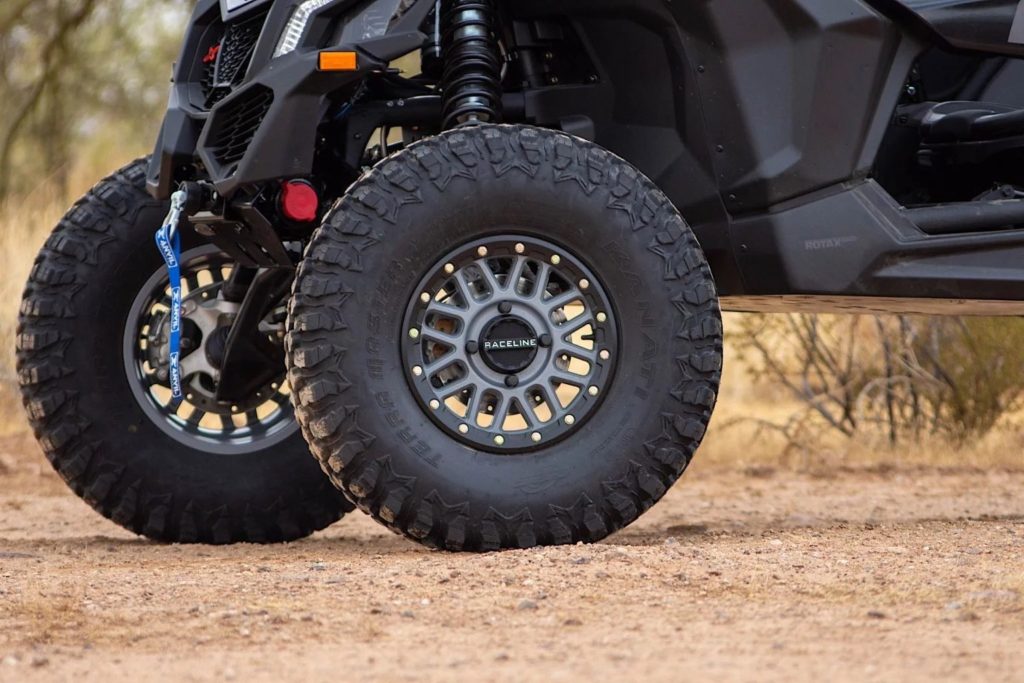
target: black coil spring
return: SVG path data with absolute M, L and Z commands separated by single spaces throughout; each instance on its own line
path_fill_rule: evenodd
M 442 5 L 442 49 L 443 71 L 441 85 L 444 100 L 443 115 L 443 128 L 448 129 L 468 123 L 487 122 L 499 122 L 501 118 L 502 78 L 502 58 L 494 31 L 495 10 L 490 0 L 446 0 Z

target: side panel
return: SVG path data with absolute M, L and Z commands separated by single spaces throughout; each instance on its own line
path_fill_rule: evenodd
M 858 0 L 779 0 L 771 3 L 746 0 L 707 0 L 673 4 L 673 11 L 685 37 L 688 55 L 701 71 L 698 83 L 713 148 L 716 173 L 723 199 L 731 214 L 747 214 L 832 184 L 867 175 L 910 64 L 898 61 L 904 38 L 900 28 L 877 10 Z
M 528 100 L 528 110 L 541 125 L 558 125 L 562 118 L 583 113 L 593 119 L 595 141 L 629 160 L 654 179 L 680 208 L 704 245 L 722 293 L 741 293 L 749 289 L 735 257 L 740 251 L 729 226 L 737 218 L 772 210 L 778 204 L 833 186 L 868 177 L 912 62 L 922 46 L 898 22 L 862 0 L 695 0 L 667 3 L 662 0 L 521 0 L 507 5 L 516 18 L 570 17 L 599 70 L 595 85 L 545 88 Z

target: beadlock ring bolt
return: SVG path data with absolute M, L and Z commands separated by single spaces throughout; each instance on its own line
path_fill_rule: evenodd
M 512 310 L 512 304 L 506 301 L 507 302 L 501 302 L 498 307 L 499 312 L 504 315 L 508 315 Z

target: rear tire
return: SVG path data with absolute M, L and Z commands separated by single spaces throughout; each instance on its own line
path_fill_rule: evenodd
M 431 547 L 472 551 L 597 541 L 629 524 L 661 498 L 688 465 L 705 432 L 717 396 L 722 360 L 722 325 L 712 275 L 694 236 L 666 196 L 632 166 L 597 146 L 556 132 L 524 127 L 486 125 L 462 129 L 420 142 L 386 160 L 353 186 L 310 243 L 294 287 L 286 348 L 301 427 L 326 472 L 351 500 L 383 524 Z M 558 346 L 567 312 L 548 313 L 546 301 L 569 300 L 577 294 L 584 314 L 593 317 L 595 347 L 578 352 L 589 359 L 580 391 L 565 407 L 552 373 L 562 360 L 543 355 Z M 498 410 L 491 422 L 474 407 L 474 394 L 501 395 L 505 372 L 504 387 L 539 381 L 533 400 L 554 415 L 545 421 L 538 408 L 518 408 L 506 420 L 496 398 L 486 410 Z M 462 265 L 492 274 L 466 274 L 477 283 L 456 296 Z M 442 332 L 428 314 L 439 301 L 452 314 Z M 434 358 L 459 358 L 458 366 L 434 375 Z M 429 338 L 450 339 L 439 353 L 424 340 L 422 364 L 416 341 Z M 548 263 L 567 269 L 557 285 L 548 280 Z M 472 382 L 451 405 L 445 391 Z M 560 398 L 544 400 L 543 386 L 550 381 Z M 483 348 L 510 353 L 480 362 Z M 534 428 L 507 427 L 516 415 Z M 477 313 L 497 316 L 475 323 Z
M 163 266 L 152 237 L 168 210 L 168 203 L 155 201 L 145 193 L 145 161 L 140 159 L 99 184 L 71 209 L 49 238 L 34 264 L 22 303 L 17 345 L 18 374 L 24 403 L 32 426 L 48 459 L 72 489 L 100 513 L 129 530 L 160 541 L 216 543 L 292 541 L 330 525 L 352 507 L 326 480 L 297 430 L 260 450 L 236 453 L 191 448 L 154 423 L 151 410 L 144 410 L 124 363 L 125 329 L 138 294 Z M 185 251 L 202 244 L 187 230 Z

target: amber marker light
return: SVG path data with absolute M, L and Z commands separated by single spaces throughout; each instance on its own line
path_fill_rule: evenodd
M 319 53 L 319 69 L 322 71 L 354 71 L 358 70 L 358 58 L 356 52 L 347 52 L 325 51 Z

